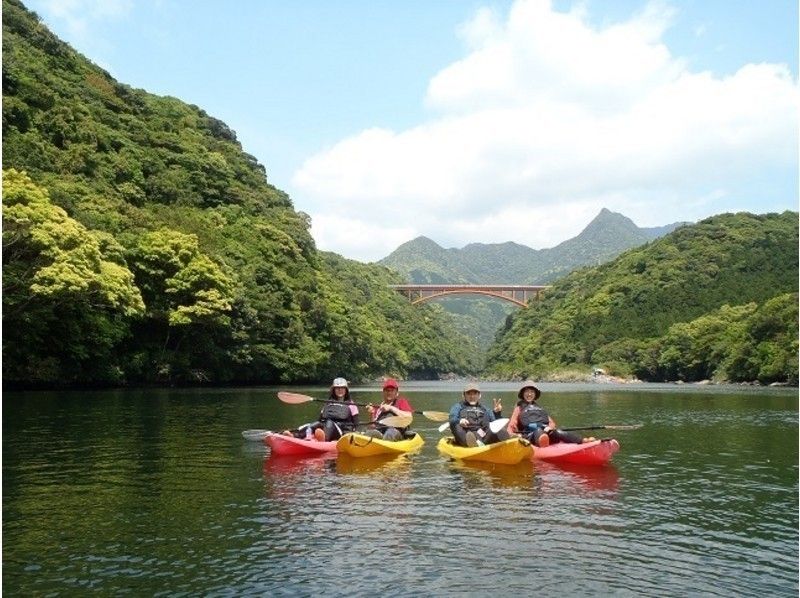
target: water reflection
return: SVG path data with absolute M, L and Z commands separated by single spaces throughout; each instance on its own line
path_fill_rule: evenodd
M 450 470 L 462 474 L 465 482 L 468 486 L 483 485 L 488 482 L 491 487 L 531 488 L 533 480 L 533 468 L 531 462 L 527 460 L 514 465 L 496 464 L 486 462 L 472 461 L 468 462 L 455 460 L 448 463 Z
M 312 473 L 319 473 L 325 471 L 327 462 L 335 460 L 336 454 L 327 454 L 304 457 L 292 456 L 282 456 L 270 454 L 264 459 L 263 472 L 265 477 L 284 476 L 302 476 Z
M 406 455 L 379 455 L 367 457 L 355 457 L 345 454 L 339 454 L 336 460 L 334 469 L 337 474 L 368 474 L 379 470 L 388 472 L 390 471 L 398 473 L 403 469 L 410 465 L 410 458 Z
M 619 486 L 620 474 L 613 465 L 603 466 L 593 466 L 573 464 L 558 464 L 536 461 L 534 467 L 537 477 L 541 479 L 542 487 L 555 489 L 562 492 L 570 488 L 582 491 L 609 491 L 616 492 Z

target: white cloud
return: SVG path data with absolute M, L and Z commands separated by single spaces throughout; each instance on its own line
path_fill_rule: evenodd
M 798 84 L 784 65 L 749 63 L 730 76 L 690 71 L 685 61 L 672 55 L 661 37 L 675 18 L 671 7 L 653 2 L 627 21 L 593 28 L 582 8 L 557 13 L 547 0 L 518 0 L 504 19 L 484 8 L 458 30 L 467 47 L 467 54 L 432 77 L 424 100 L 434 114 L 429 121 L 403 131 L 374 128 L 360 132 L 309 158 L 294 175 L 293 184 L 306 203 L 313 203 L 314 233 L 320 247 L 362 259 L 379 259 L 404 241 L 422 233 L 447 246 L 514 240 L 535 247 L 550 247 L 579 232 L 602 207 L 622 212 L 644 227 L 707 216 L 703 206 L 719 205 L 719 192 L 755 177 L 762 169 L 777 166 L 789 168 L 796 162 Z

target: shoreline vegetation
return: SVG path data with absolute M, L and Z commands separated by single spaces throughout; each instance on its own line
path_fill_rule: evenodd
M 722 379 L 708 379 L 692 381 L 676 380 L 641 380 L 635 377 L 628 377 L 573 370 L 565 370 L 546 374 L 532 379 L 537 383 L 558 384 L 591 384 L 641 386 L 645 387 L 652 384 L 683 386 L 727 386 L 773 388 L 799 388 L 797 380 L 763 383 L 757 380 L 747 381 L 734 381 Z M 3 390 L 16 392 L 102 390 L 111 389 L 126 390 L 172 388 L 178 389 L 209 388 L 238 388 L 266 386 L 326 386 L 329 381 L 297 381 L 283 384 L 219 383 L 212 383 L 206 380 L 199 380 L 192 383 L 158 383 L 122 385 L 116 384 L 24 384 L 13 383 L 9 385 L 3 384 Z M 471 381 L 481 383 L 520 383 L 530 378 L 502 378 L 491 376 L 464 376 L 451 373 L 439 375 L 437 379 L 403 378 L 399 376 L 392 376 L 401 383 L 407 382 L 448 382 L 459 384 Z M 384 381 L 385 377 L 366 380 L 352 380 L 352 385 L 379 385 Z

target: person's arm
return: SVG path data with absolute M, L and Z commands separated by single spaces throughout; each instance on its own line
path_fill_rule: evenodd
M 358 406 L 351 403 L 349 407 L 351 416 L 351 421 L 354 426 L 358 426 L 359 422 L 359 413 Z
M 459 414 L 461 410 L 461 404 L 460 402 L 453 405 L 450 410 L 449 415 L 449 421 L 451 425 L 457 425 L 459 422 Z
M 518 424 L 519 414 L 520 408 L 516 405 L 511 415 L 507 429 L 510 434 L 519 434 L 519 429 Z
M 389 413 L 393 415 L 410 417 L 413 416 L 413 410 L 405 399 L 399 398 L 395 403 L 395 405 L 391 405 L 385 404 L 381 405 L 381 411 L 385 413 Z
M 502 403 L 500 398 L 494 398 L 493 401 L 493 412 L 492 412 L 494 419 L 498 419 L 502 417 Z

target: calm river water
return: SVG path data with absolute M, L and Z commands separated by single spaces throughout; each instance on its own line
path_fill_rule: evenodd
M 420 453 L 392 461 L 273 458 L 262 445 L 245 442 L 239 432 L 249 428 L 280 429 L 314 419 L 320 404 L 283 405 L 273 389 L 161 390 L 48 393 L 6 393 L 3 397 L 3 591 L 9 595 L 242 595 L 403 594 L 415 596 L 520 594 L 559 595 L 798 595 L 798 390 L 658 385 L 619 386 L 544 384 L 541 402 L 563 427 L 607 423 L 643 423 L 639 430 L 616 432 L 622 447 L 609 468 L 579 468 L 526 463 L 519 466 L 473 467 L 447 461 L 436 452 L 437 424 L 417 415 L 414 426 L 428 440 Z M 460 396 L 458 384 L 416 382 L 402 388 L 416 409 L 446 410 Z M 484 402 L 502 396 L 505 415 L 511 414 L 517 384 L 484 384 Z M 357 401 L 377 400 L 380 394 L 377 386 L 354 389 Z M 286 388 L 323 398 L 321 386 Z

